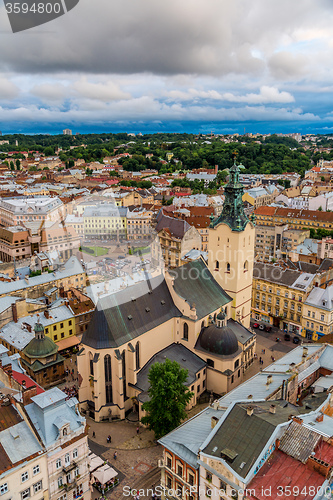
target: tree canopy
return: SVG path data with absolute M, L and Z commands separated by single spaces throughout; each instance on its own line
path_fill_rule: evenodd
M 189 391 L 185 384 L 188 376 L 188 370 L 182 369 L 176 361 L 171 362 L 168 358 L 164 363 L 155 362 L 152 366 L 149 372 L 148 379 L 150 384 L 149 393 L 150 400 L 143 404 L 143 410 L 147 413 L 141 420 L 143 424 L 148 425 L 149 429 L 153 430 L 157 439 L 168 433 L 178 426 L 186 416 L 185 407 L 192 397 L 193 393 Z

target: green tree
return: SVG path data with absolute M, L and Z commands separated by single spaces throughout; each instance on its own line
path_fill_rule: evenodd
M 178 426 L 186 416 L 185 408 L 193 395 L 186 386 L 188 370 L 182 369 L 176 361 L 171 362 L 168 358 L 164 363 L 155 362 L 152 366 L 149 372 L 148 379 L 150 384 L 149 393 L 150 400 L 143 404 L 143 410 L 147 413 L 141 420 L 143 424 L 147 425 L 150 429 L 154 431 L 156 439 L 168 433 Z
M 16 169 L 19 171 L 21 168 L 21 164 L 19 159 L 18 158 L 15 162 L 16 166 Z
M 13 172 L 15 169 L 14 162 L 12 161 L 10 161 L 10 168 Z

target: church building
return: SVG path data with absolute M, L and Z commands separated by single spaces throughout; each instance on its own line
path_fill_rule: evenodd
M 79 390 L 80 407 L 97 421 L 114 417 L 124 418 L 126 413 L 134 409 L 138 411 L 141 419 L 141 403 L 146 400 L 148 369 L 153 362 L 165 359 L 177 360 L 182 367 L 189 370 L 189 388 L 195 393 L 189 406 L 194 406 L 202 393 L 207 392 L 222 395 L 242 382 L 245 371 L 253 363 L 255 348 L 255 335 L 247 329 L 249 325 L 254 243 L 254 223 L 247 218 L 243 210 L 242 197 L 243 188 L 239 181 L 239 168 L 235 163 L 230 171 L 230 180 L 225 189 L 225 205 L 220 216 L 211 222 L 208 264 L 201 258 L 126 289 L 100 299 L 87 330 L 83 335 L 78 358 L 78 369 L 82 378 Z

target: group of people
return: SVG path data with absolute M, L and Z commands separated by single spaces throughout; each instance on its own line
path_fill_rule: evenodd
M 66 393 L 68 397 L 66 398 L 68 399 L 72 397 L 77 397 L 78 393 L 78 390 L 76 386 L 75 385 L 71 387 L 65 387 L 61 390 Z

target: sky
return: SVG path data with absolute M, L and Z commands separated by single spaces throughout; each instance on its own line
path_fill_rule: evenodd
M 12 33 L 4 5 L 5 0 L 0 0 L 0 130 L 4 133 L 61 133 L 63 128 L 71 128 L 74 132 L 176 132 L 255 133 L 293 132 L 326 134 L 333 133 L 333 36 L 333 2 L 329 0 L 278 0 L 169 0 L 165 2 L 154 0 L 80 0 L 77 6 L 63 16 L 44 25 L 18 33 Z

